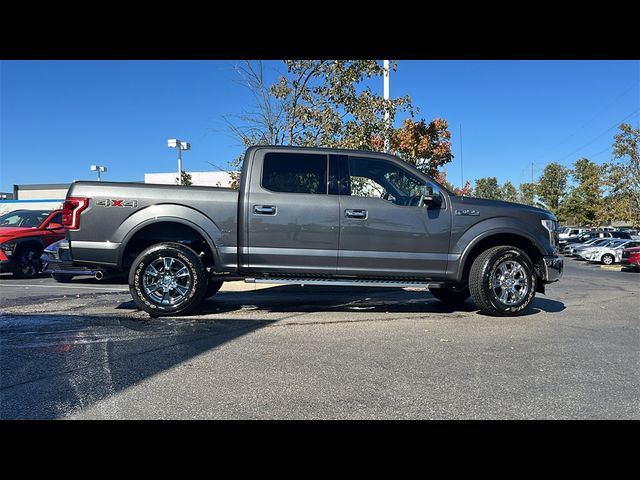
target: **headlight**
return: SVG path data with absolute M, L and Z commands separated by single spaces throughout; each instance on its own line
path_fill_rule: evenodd
M 552 247 L 558 246 L 558 222 L 548 219 L 542 219 L 541 222 L 544 228 L 548 231 L 549 235 L 549 240 Z
M 11 256 L 14 252 L 16 247 L 16 243 L 12 241 L 4 243 L 2 245 L 1 243 L 0 247 L 7 257 Z

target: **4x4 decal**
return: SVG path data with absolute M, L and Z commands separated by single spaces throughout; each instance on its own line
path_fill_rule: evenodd
M 137 200 L 113 199 L 98 199 L 94 202 L 96 206 L 109 207 L 122 207 L 137 208 Z

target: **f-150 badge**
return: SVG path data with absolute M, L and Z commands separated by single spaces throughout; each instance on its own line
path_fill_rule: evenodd
M 460 210 L 456 209 L 455 211 L 455 215 L 464 216 L 479 216 L 480 214 L 479 210 L 475 210 L 469 209 Z
M 110 207 L 122 207 L 137 208 L 137 200 L 113 199 L 99 199 L 95 201 L 95 206 Z

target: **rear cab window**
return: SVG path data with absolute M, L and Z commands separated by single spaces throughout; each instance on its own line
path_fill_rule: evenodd
M 319 154 L 289 153 L 274 152 L 265 154 L 263 164 L 261 182 L 263 188 L 272 192 L 314 194 L 327 194 L 328 182 L 327 183 L 328 156 Z

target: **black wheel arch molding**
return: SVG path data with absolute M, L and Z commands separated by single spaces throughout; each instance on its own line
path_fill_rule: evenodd
M 504 243 L 504 236 L 519 237 L 520 240 L 529 243 L 531 248 L 535 249 L 541 260 L 546 256 L 553 255 L 553 249 L 547 240 L 543 237 L 537 238 L 526 230 L 524 224 L 522 229 L 503 227 L 499 227 L 483 230 L 481 225 L 485 222 L 481 222 L 464 233 L 466 234 L 477 228 L 481 233 L 476 234 L 471 241 L 467 242 L 463 240 L 466 235 L 463 235 L 458 242 L 458 246 L 462 242 L 466 244 L 457 262 L 454 263 L 450 260 L 447 270 L 447 276 L 451 276 L 455 281 L 462 281 L 471 264 L 477 255 L 471 257 L 474 248 L 484 241 L 488 241 L 492 238 L 496 238 L 496 245 Z M 532 258 L 532 262 L 537 265 L 536 259 Z M 520 249 L 520 245 L 512 245 Z M 511 218 L 508 221 L 513 222 Z

